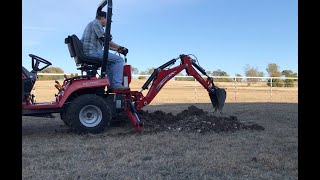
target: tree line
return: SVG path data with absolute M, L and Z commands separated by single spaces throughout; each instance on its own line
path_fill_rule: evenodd
M 281 71 L 279 66 L 275 63 L 269 63 L 266 68 L 269 77 L 291 77 L 298 78 L 298 73 L 291 70 L 286 70 L 286 69 Z M 298 80 L 296 79 L 272 79 L 272 84 L 270 78 L 267 82 L 268 87 L 269 86 L 280 87 L 294 87 L 294 82 Z M 256 67 L 250 66 L 251 65 L 246 65 L 244 69 L 244 71 L 245 77 L 263 77 L 266 75 Z M 248 82 L 248 86 L 251 83 L 262 81 L 262 79 L 261 78 L 240 78 L 243 76 L 239 73 L 235 73 L 235 77 L 240 77 L 236 80 L 239 82 L 244 81 Z M 230 77 L 230 76 L 227 72 L 220 69 L 216 69 L 218 70 L 210 71 L 206 71 L 206 74 L 210 76 L 219 76 Z M 132 73 L 138 75 L 151 75 L 153 72 L 155 68 L 154 67 L 148 68 L 148 69 L 144 71 L 140 71 L 136 68 L 132 67 Z M 216 82 L 232 82 L 235 81 L 231 78 L 214 78 L 215 83 Z M 180 81 L 194 81 L 194 77 L 175 77 L 175 80 Z M 144 76 L 138 76 L 138 79 L 146 79 L 146 77 Z M 180 72 L 177 76 L 184 76 L 184 74 Z

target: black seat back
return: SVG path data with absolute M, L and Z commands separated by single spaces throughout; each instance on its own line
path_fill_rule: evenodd
M 75 51 L 73 46 L 72 37 L 71 36 L 67 36 L 69 37 L 65 38 L 65 44 L 67 44 L 69 52 L 71 57 L 75 57 L 76 56 Z
M 75 52 L 77 56 L 75 56 L 75 61 L 77 62 L 81 62 L 85 61 L 84 55 L 83 52 L 83 47 L 81 42 L 76 35 L 72 35 L 72 37 L 71 35 L 74 47 Z
M 103 61 L 98 58 L 92 57 L 87 56 L 83 54 L 83 47 L 82 43 L 77 36 L 73 34 L 74 35 L 69 36 L 66 38 L 65 39 L 65 44 L 67 44 L 70 55 L 70 56 L 74 58 L 76 64 L 79 65 L 85 64 L 97 66 L 101 66 L 102 62 Z

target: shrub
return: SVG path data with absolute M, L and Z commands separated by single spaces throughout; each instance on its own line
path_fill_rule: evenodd
M 283 87 L 284 85 L 284 81 L 280 79 L 272 79 L 272 87 Z M 271 86 L 271 82 L 270 84 L 271 80 L 269 79 L 268 78 L 267 85 L 270 86 Z

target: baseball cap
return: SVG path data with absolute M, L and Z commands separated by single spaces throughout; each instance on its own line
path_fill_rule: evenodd
M 98 11 L 96 15 L 97 16 L 106 18 L 106 12 L 102 11 Z

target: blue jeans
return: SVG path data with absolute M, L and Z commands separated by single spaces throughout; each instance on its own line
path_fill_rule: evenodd
M 109 52 L 108 56 L 108 60 L 106 68 L 107 68 L 107 77 L 108 77 L 110 81 L 110 85 L 109 88 L 117 87 L 122 86 L 123 78 L 123 73 L 124 61 L 122 57 L 115 54 Z M 89 56 L 91 56 L 99 58 L 102 60 L 103 58 L 103 50 L 97 52 L 89 54 Z

